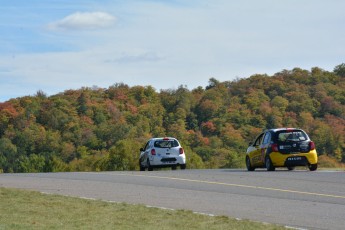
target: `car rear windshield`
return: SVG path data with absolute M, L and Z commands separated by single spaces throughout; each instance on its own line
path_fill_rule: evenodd
M 179 145 L 179 143 L 175 140 L 156 140 L 154 143 L 154 147 L 161 148 L 167 148 L 178 147 Z
M 305 132 L 304 132 L 300 130 L 285 130 L 287 131 L 282 131 L 278 132 L 277 136 L 278 142 L 297 142 L 304 141 L 308 140 L 308 137 Z

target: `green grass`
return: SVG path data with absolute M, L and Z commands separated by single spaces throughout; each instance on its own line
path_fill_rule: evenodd
M 157 208 L 150 208 L 143 205 L 133 205 L 122 203 L 114 203 L 97 200 L 92 200 L 54 195 L 44 194 L 37 192 L 14 189 L 0 188 L 0 230 L 11 229 L 106 229 L 161 229 L 166 230 L 175 229 L 196 229 L 200 230 L 205 229 L 209 230 L 216 229 L 253 229 L 257 230 L 280 229 L 285 229 L 284 227 L 243 220 L 240 221 L 223 216 L 218 216 L 214 217 L 200 214 L 196 214 L 190 211 L 180 210 L 165 210 Z

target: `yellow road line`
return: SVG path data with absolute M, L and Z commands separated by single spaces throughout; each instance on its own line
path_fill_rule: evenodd
M 155 178 L 160 179 L 175 180 L 180 181 L 184 181 L 197 183 L 210 184 L 221 185 L 226 186 L 239 187 L 246 188 L 257 189 L 282 192 L 289 193 L 318 196 L 325 197 L 338 198 L 345 199 L 345 196 L 328 194 L 309 192 L 295 190 L 283 189 L 267 187 L 236 184 L 220 182 L 208 181 L 181 178 L 171 177 L 158 176 L 148 175 L 142 175 L 136 174 L 138 175 L 132 174 L 116 174 L 119 175 L 127 176 L 140 177 Z

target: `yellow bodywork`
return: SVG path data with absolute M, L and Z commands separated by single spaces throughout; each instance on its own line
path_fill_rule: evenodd
M 304 153 L 288 154 L 284 154 L 277 152 L 271 152 L 269 156 L 270 156 L 272 163 L 275 167 L 283 167 L 287 158 L 292 157 L 305 156 L 310 164 L 317 164 L 318 160 L 318 158 L 316 150 L 311 150 L 310 152 Z

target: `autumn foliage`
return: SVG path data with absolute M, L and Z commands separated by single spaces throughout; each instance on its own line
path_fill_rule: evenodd
M 40 90 L 36 95 L 13 99 L 0 104 L 0 172 L 46 172 L 71 171 L 132 170 L 139 170 L 138 162 L 139 150 L 148 138 L 155 136 L 174 136 L 181 141 L 186 153 L 189 168 L 227 168 L 244 166 L 244 155 L 248 142 L 264 129 L 278 127 L 299 127 L 307 131 L 316 145 L 318 153 L 339 162 L 345 162 L 345 64 L 335 66 L 333 73 L 316 67 L 309 71 L 298 68 L 291 70 L 284 70 L 271 76 L 258 74 L 245 79 L 221 82 L 211 77 L 208 87 L 199 87 L 191 90 L 184 86 L 173 89 L 162 90 L 158 93 L 152 86 L 137 86 L 131 87 L 122 83 L 115 84 L 106 89 L 94 87 L 70 90 L 48 97 Z

